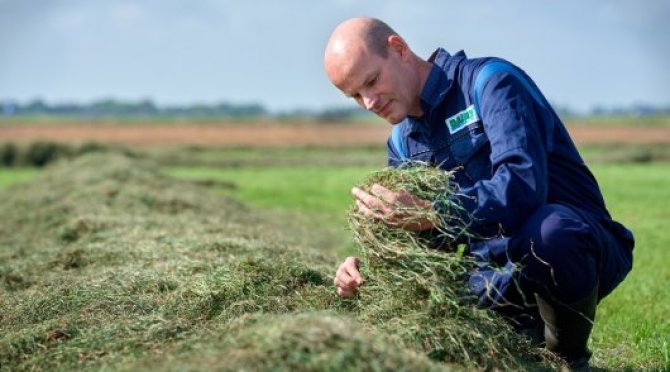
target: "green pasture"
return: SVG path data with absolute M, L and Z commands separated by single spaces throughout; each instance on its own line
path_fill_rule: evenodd
M 611 116 L 595 116 L 567 118 L 565 121 L 566 124 L 576 126 L 593 126 L 610 127 L 614 126 L 625 127 L 637 126 L 658 127 L 666 127 L 670 126 L 670 115 L 664 114 L 657 114 L 659 115 L 636 116 L 619 116 L 615 117 Z
M 0 167 L 0 188 L 9 186 L 13 185 L 17 183 L 26 182 L 31 180 L 38 174 L 39 170 L 35 168 L 4 168 Z
M 341 163 L 335 150 L 278 150 L 268 153 L 257 150 L 234 150 L 176 149 L 163 153 L 156 152 L 149 157 L 175 185 L 161 184 L 145 191 L 142 184 L 127 184 L 133 169 L 107 170 L 104 175 L 117 177 L 113 183 L 86 174 L 94 184 L 88 188 L 78 173 L 62 170 L 63 178 L 38 179 L 42 186 L 30 181 L 41 172 L 23 168 L 0 168 L 0 191 L 4 200 L 3 240 L 0 246 L 1 306 L 11 305 L 27 314 L 4 314 L 14 325 L 4 325 L 0 354 L 23 369 L 66 368 L 81 365 L 98 368 L 108 365 L 126 368 L 206 368 L 188 350 L 203 350 L 204 360 L 218 360 L 216 346 L 228 351 L 235 338 L 216 336 L 247 323 L 258 324 L 254 317 L 228 327 L 208 321 L 202 327 L 193 311 L 214 311 L 212 317 L 234 316 L 223 310 L 212 289 L 230 275 L 248 274 L 249 263 L 236 263 L 231 272 L 218 270 L 212 263 L 235 262 L 236 251 L 287 249 L 287 256 L 279 255 L 292 265 L 277 275 L 307 272 L 299 257 L 315 263 L 316 281 L 327 287 L 337 261 L 355 252 L 344 217 L 352 202 L 348 190 L 368 173 L 383 166 L 383 149 L 358 149 L 363 161 L 357 165 L 354 156 Z M 634 231 L 637 241 L 633 271 L 618 289 L 601 303 L 591 343 L 594 352 L 593 365 L 608 370 L 670 370 L 670 267 L 670 207 L 670 163 L 636 163 L 634 159 L 627 163 L 594 162 L 591 166 L 601 186 L 611 214 Z M 172 216 L 170 220 L 138 214 L 137 210 L 112 209 L 104 203 L 86 207 L 87 194 L 131 195 L 133 203 L 124 208 L 154 209 Z M 69 337 L 81 339 L 70 349 L 58 350 L 58 334 L 48 333 L 58 326 Z M 98 305 L 84 283 L 90 280 L 112 292 Z M 268 229 L 281 243 L 254 240 L 252 231 Z M 153 306 L 167 306 L 181 315 L 146 313 Z M 587 160 L 607 157 L 608 150 L 586 149 Z M 96 317 L 81 319 L 66 314 L 82 310 L 93 311 Z M 260 256 L 252 265 L 254 270 L 272 270 Z M 326 309 L 334 298 L 322 297 L 313 309 Z M 289 301 L 298 301 L 313 288 L 302 287 Z M 295 252 L 284 246 L 294 241 L 309 249 Z M 123 319 L 117 323 L 110 323 L 103 311 L 109 311 Z M 176 231 L 203 236 L 205 240 L 171 235 Z M 29 229 L 30 223 L 46 228 L 44 236 Z M 242 213 L 240 221 L 226 221 L 225 216 Z M 137 292 L 143 283 L 153 283 L 149 292 Z M 26 207 L 12 207 L 14 193 Z M 22 191 L 28 188 L 42 199 L 33 199 Z M 108 337 L 121 337 L 119 343 L 106 344 Z M 191 272 L 195 276 L 191 287 L 184 284 Z M 164 303 L 156 297 L 165 291 L 170 294 Z M 115 246 L 102 245 L 109 238 L 118 239 Z M 241 292 L 235 304 L 246 306 Z M 281 302 L 262 309 L 292 305 Z M 59 244 L 51 243 L 51 236 L 59 236 Z M 150 185 L 153 177 L 139 176 Z M 49 188 L 54 186 L 55 197 L 49 197 Z M 45 307 L 59 312 L 48 316 Z M 167 349 L 158 346 L 164 342 L 172 342 Z M 230 254 L 221 255 L 222 249 L 233 249 Z M 95 334 L 94 324 L 100 325 L 100 334 Z M 196 204 L 202 196 L 208 205 Z M 323 317 L 334 328 L 330 315 Z M 68 204 L 56 204 L 58 196 Z M 82 188 L 82 196 L 71 187 Z M 64 213 L 61 218 L 47 213 Z M 92 340 L 92 347 L 82 341 Z M 172 355 L 164 360 L 159 355 Z
M 291 166 L 266 166 L 264 167 L 218 168 L 206 167 L 168 167 L 164 169 L 166 173 L 179 178 L 213 184 L 213 188 L 221 194 L 233 196 L 273 215 L 275 223 L 281 225 L 291 224 L 293 231 L 300 228 L 300 237 L 290 236 L 286 238 L 324 249 L 343 257 L 354 252 L 351 237 L 347 230 L 346 213 L 351 201 L 350 188 L 368 172 L 376 168 L 360 166 L 328 167 L 306 166 L 301 167 Z
M 386 157 L 385 148 L 381 146 L 338 148 L 334 147 L 298 147 L 255 149 L 244 147 L 213 148 L 194 146 L 187 147 L 179 146 L 177 147 L 163 147 L 147 150 L 145 154 L 163 164 L 174 166 L 182 165 L 186 167 L 197 165 L 209 167 L 239 168 L 258 167 L 285 167 L 334 166 L 357 166 L 366 165 L 375 166 L 385 163 Z

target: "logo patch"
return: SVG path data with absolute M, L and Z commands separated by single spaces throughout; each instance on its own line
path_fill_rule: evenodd
M 478 121 L 479 121 L 478 115 L 477 115 L 474 104 L 464 110 L 446 119 L 445 122 L 448 128 L 450 133 L 453 134 L 459 131 L 469 125 Z

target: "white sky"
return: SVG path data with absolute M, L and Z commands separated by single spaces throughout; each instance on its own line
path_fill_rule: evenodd
M 441 46 L 453 53 L 462 49 L 471 57 L 494 55 L 511 60 L 529 73 L 552 102 L 582 111 L 596 106 L 628 106 L 639 103 L 668 106 L 670 98 L 670 0 L 569 0 L 553 1 L 523 0 L 491 1 L 477 0 L 462 1 L 432 0 L 401 1 L 337 0 L 236 0 L 139 0 L 0 0 L 0 100 L 14 99 L 23 102 L 41 97 L 51 103 L 86 102 L 106 98 L 129 100 L 149 98 L 160 104 L 216 103 L 223 101 L 234 103 L 259 103 L 274 111 L 302 108 L 315 109 L 351 104 L 326 79 L 322 65 L 323 48 L 331 31 L 341 21 L 351 16 L 366 15 L 383 19 L 398 31 L 419 55 L 427 57 L 436 47 Z

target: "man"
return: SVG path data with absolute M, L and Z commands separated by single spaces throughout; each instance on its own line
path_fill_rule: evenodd
M 455 198 L 464 208 L 472 232 L 484 238 L 468 242 L 468 252 L 478 261 L 478 269 L 470 274 L 469 287 L 479 299 L 479 305 L 498 311 L 511 321 L 518 331 L 528 335 L 562 357 L 574 368 L 587 367 L 591 354 L 587 347 L 597 303 L 617 286 L 631 269 L 634 240 L 631 232 L 610 217 L 595 179 L 582 160 L 561 121 L 532 81 L 523 71 L 508 62 L 495 58 L 468 59 L 463 52 L 452 55 L 440 48 L 426 61 L 415 55 L 404 40 L 385 23 L 372 18 L 354 18 L 341 23 L 331 35 L 325 52 L 324 65 L 329 80 L 346 95 L 395 126 L 388 142 L 389 166 L 400 166 L 406 161 L 423 161 L 448 170 L 457 169 L 455 180 L 462 190 Z M 360 212 L 383 221 L 391 227 L 420 231 L 434 229 L 429 220 L 407 224 L 396 209 L 408 205 L 421 205 L 446 214 L 444 207 L 418 198 L 402 190 L 390 190 L 375 184 L 369 192 L 356 188 L 351 191 Z M 341 297 L 353 297 L 362 283 L 358 258 L 350 257 L 338 268 L 334 282 Z

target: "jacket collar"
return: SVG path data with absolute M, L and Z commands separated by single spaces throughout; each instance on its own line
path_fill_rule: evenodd
M 420 102 L 423 113 L 423 117 L 408 117 L 409 122 L 413 124 L 412 127 L 419 131 L 426 131 L 433 110 L 440 105 L 451 88 L 453 84 L 453 78 L 457 62 L 460 58 L 454 57 L 466 57 L 462 51 L 452 57 L 445 49 L 439 48 L 429 57 L 428 61 L 434 63 L 422 90 L 420 98 Z

